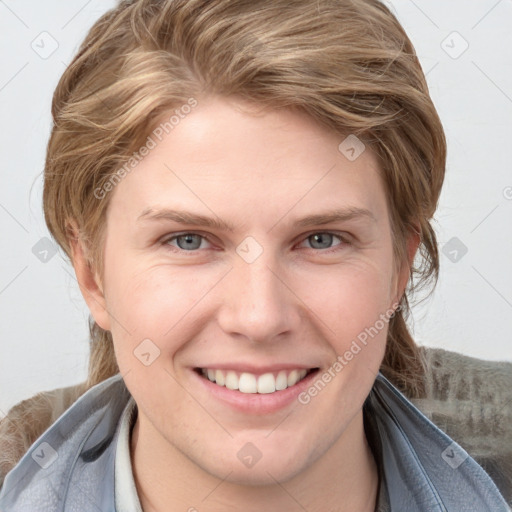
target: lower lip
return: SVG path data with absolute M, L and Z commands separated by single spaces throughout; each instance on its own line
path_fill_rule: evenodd
M 210 394 L 220 401 L 234 409 L 247 414 L 257 414 L 255 415 L 270 414 L 283 409 L 292 403 L 297 400 L 298 395 L 309 387 L 312 381 L 318 374 L 319 370 L 313 371 L 296 384 L 285 389 L 266 394 L 254 393 L 243 393 L 237 390 L 232 390 L 214 383 L 192 370 L 195 377 L 206 390 Z

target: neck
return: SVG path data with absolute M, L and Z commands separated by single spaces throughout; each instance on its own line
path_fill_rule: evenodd
M 273 512 L 288 510 L 319 512 L 324 510 L 374 512 L 377 498 L 378 480 L 378 469 L 365 436 L 361 411 L 349 425 L 337 441 L 309 467 L 285 482 L 275 482 L 268 485 L 241 485 L 229 480 L 229 473 L 224 479 L 215 477 L 202 469 L 155 431 L 147 420 L 138 416 L 131 437 L 131 453 L 133 473 L 140 501 L 144 512 L 233 512 L 241 510 Z

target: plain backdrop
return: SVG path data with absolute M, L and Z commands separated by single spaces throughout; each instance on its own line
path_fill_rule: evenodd
M 447 174 L 436 221 L 441 257 L 440 281 L 432 298 L 413 309 L 412 328 L 419 344 L 441 347 L 488 360 L 512 360 L 512 30 L 512 0 L 395 0 L 388 2 L 411 37 L 427 77 L 432 96 L 446 130 L 449 148 Z M 88 346 L 87 311 L 69 264 L 49 240 L 41 208 L 42 174 L 45 149 L 51 126 L 50 107 L 53 88 L 91 26 L 115 2 L 102 0 L 31 1 L 0 0 L 0 110 L 1 114 L 0 189 L 0 417 L 15 403 L 38 392 L 77 383 L 86 377 Z

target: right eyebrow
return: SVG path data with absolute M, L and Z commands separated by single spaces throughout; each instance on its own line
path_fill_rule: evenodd
M 178 223 L 213 228 L 230 232 L 234 232 L 235 230 L 234 226 L 220 219 L 182 210 L 178 210 L 166 208 L 157 210 L 151 208 L 147 208 L 138 216 L 137 221 L 148 220 L 170 220 Z

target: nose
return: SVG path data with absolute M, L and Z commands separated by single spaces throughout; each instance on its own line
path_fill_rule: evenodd
M 275 259 L 268 255 L 270 251 L 264 251 L 256 260 L 250 263 L 241 258 L 236 261 L 234 267 L 226 278 L 222 291 L 221 303 L 218 319 L 221 329 L 228 335 L 242 337 L 254 343 L 267 343 L 275 341 L 278 337 L 295 332 L 299 327 L 300 317 L 300 302 L 294 295 L 282 269 Z

